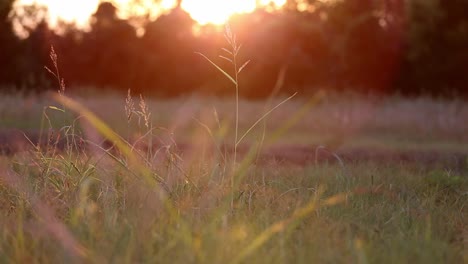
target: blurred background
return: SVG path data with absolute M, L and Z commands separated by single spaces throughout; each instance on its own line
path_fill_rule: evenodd
M 296 91 L 303 95 L 310 95 L 321 89 L 340 92 L 355 91 L 367 94 L 400 94 L 412 96 L 425 95 L 451 97 L 468 97 L 468 0 L 295 0 L 261 1 L 127 0 L 104 2 L 96 0 L 82 1 L 56 1 L 0 0 L 0 91 L 16 91 L 37 92 L 57 89 L 57 81 L 44 67 L 54 68 L 49 56 L 52 45 L 58 55 L 59 71 L 71 91 L 85 87 L 115 90 L 125 92 L 129 89 L 137 93 L 165 97 L 196 93 L 213 95 L 230 95 L 235 93 L 231 83 L 196 52 L 201 52 L 230 71 L 230 63 L 218 57 L 228 45 L 222 34 L 227 20 L 242 46 L 238 61 L 252 60 L 240 77 L 240 94 L 249 98 L 265 98 L 275 90 L 289 94 Z

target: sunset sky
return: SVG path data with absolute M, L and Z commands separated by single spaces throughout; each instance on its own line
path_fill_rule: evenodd
M 286 0 L 192 0 L 184 0 L 181 7 L 188 12 L 194 20 L 201 24 L 213 23 L 216 24 L 222 24 L 234 13 L 250 12 L 255 9 L 257 4 L 263 5 L 267 5 L 271 3 L 278 7 L 283 6 Z M 49 14 L 49 21 L 52 26 L 56 25 L 59 20 L 70 22 L 75 22 L 78 26 L 85 27 L 91 14 L 94 13 L 101 0 L 84 0 L 80 1 L 70 0 L 20 0 L 15 3 L 18 6 L 36 3 L 47 7 Z M 131 14 L 135 14 L 150 13 L 153 17 L 175 6 L 175 0 L 162 0 L 158 1 L 152 0 L 140 0 L 138 5 L 133 4 L 131 0 L 114 0 L 115 5 L 120 9 L 119 16 L 125 17 Z

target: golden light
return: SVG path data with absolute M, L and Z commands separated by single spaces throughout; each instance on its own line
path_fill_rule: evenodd
M 282 7 L 286 2 L 286 0 L 243 0 L 245 1 L 237 0 L 186 0 L 182 2 L 182 8 L 188 12 L 194 20 L 203 25 L 206 24 L 223 24 L 233 15 L 237 13 L 248 13 L 254 11 L 259 6 L 264 6 L 272 4 L 276 7 Z
M 264 6 L 271 5 L 278 8 L 285 4 L 287 0 L 183 0 L 181 7 L 190 14 L 193 19 L 202 25 L 210 23 L 215 24 L 223 24 L 234 14 L 251 12 L 259 6 Z M 78 26 L 83 28 L 87 26 L 89 22 L 89 18 L 96 10 L 101 0 L 83 0 L 79 1 L 63 0 L 20 0 L 15 3 L 16 6 L 36 4 L 46 6 L 48 10 L 49 22 L 52 27 L 56 26 L 59 20 L 67 22 L 73 22 Z M 162 13 L 174 7 L 177 1 L 173 0 L 162 0 L 158 1 L 150 0 L 139 0 L 137 5 L 133 0 L 114 0 L 113 2 L 120 11 L 119 14 L 122 18 L 137 14 L 148 13 L 153 17 Z
M 97 7 L 99 4 L 99 0 L 74 1 L 54 0 L 20 0 L 14 3 L 16 8 L 23 5 L 30 5 L 34 4 L 39 5 L 46 6 L 48 10 L 48 20 L 49 24 L 53 27 L 57 25 L 60 20 L 67 22 L 74 22 L 77 26 L 82 27 L 87 26 L 90 15 L 97 9 Z

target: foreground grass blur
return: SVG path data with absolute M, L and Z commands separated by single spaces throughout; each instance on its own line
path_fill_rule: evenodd
M 211 101 L 202 103 L 191 98 L 183 102 L 147 102 L 153 118 L 145 128 L 144 118 L 126 124 L 123 104 L 124 98 L 112 97 L 86 100 L 86 104 L 122 136 L 112 140 L 117 147 L 103 146 L 99 132 L 109 139 L 109 131 L 78 108 L 81 118 L 69 111 L 47 110 L 51 130 L 46 130 L 47 146 L 0 157 L 0 224 L 4 227 L 0 232 L 0 262 L 27 263 L 83 262 L 114 263 L 219 263 L 223 262 L 262 263 L 457 263 L 466 262 L 466 200 L 468 185 L 468 169 L 465 162 L 456 168 L 419 163 L 364 161 L 337 163 L 314 163 L 298 164 L 269 159 L 250 163 L 241 169 L 234 193 L 230 182 L 229 153 L 222 150 L 224 138 L 229 137 L 229 104 Z M 462 129 L 467 125 L 457 121 L 465 114 L 466 107 L 456 102 L 444 104 L 453 107 L 439 112 L 439 102 L 423 100 L 410 105 L 404 100 L 390 101 L 367 108 L 364 100 L 346 102 L 351 111 L 341 111 L 339 122 L 332 115 L 320 116 L 334 111 L 332 100 L 321 104 L 290 131 L 289 144 L 322 144 L 332 132 L 347 145 L 362 133 L 367 137 L 385 131 L 397 140 L 402 137 L 412 139 L 418 147 L 444 139 L 456 145 L 466 141 Z M 3 112 L 11 127 L 40 117 L 43 107 L 52 103 L 30 98 L 29 107 L 17 112 Z M 455 120 L 419 120 L 417 111 L 405 117 L 399 115 L 414 106 L 426 112 L 433 112 Z M 297 110 L 302 102 L 294 101 L 290 107 L 270 117 L 283 120 Z M 245 118 L 261 112 L 255 103 L 241 102 Z M 179 139 L 193 144 L 183 151 L 177 145 Z M 326 136 L 319 137 L 307 137 L 316 128 Z M 57 148 L 58 134 L 66 142 L 64 148 Z M 249 127 L 251 119 L 240 120 L 240 128 Z M 267 132 L 278 129 L 278 121 L 267 126 Z M 253 135 L 248 142 L 255 147 L 258 135 Z M 340 101 L 334 106 L 347 108 Z M 199 107 L 214 104 L 216 115 L 211 107 Z M 374 117 L 368 118 L 369 110 L 373 110 Z M 381 138 L 374 136 L 373 141 L 379 143 Z M 148 139 L 156 139 L 154 147 Z M 233 209 L 229 206 L 231 198 L 234 202 Z M 437 143 L 430 148 L 442 148 Z M 41 109 L 37 114 L 30 109 Z M 340 131 L 345 128 L 349 135 Z
M 113 165 L 113 161 L 99 157 L 75 160 L 65 163 L 59 159 L 51 160 L 51 171 L 45 175 L 42 166 L 34 163 L 32 157 L 2 158 L 3 174 L 17 175 L 23 183 L 10 183 L 9 187 L 2 181 L 0 192 L 1 199 L 0 220 L 1 225 L 0 260 L 5 263 L 86 261 L 116 263 L 154 262 L 173 263 L 220 263 L 233 261 L 263 232 L 276 223 L 289 218 L 313 198 L 323 200 L 338 193 L 346 194 L 346 200 L 334 206 L 318 208 L 299 222 L 289 224 L 271 237 L 268 241 L 245 258 L 246 263 L 462 263 L 466 257 L 466 192 L 468 185 L 467 176 L 402 164 L 385 165 L 371 163 L 349 164 L 346 175 L 339 165 L 290 167 L 279 164 L 252 167 L 236 193 L 234 210 L 223 209 L 223 200 L 229 193 L 227 185 L 211 177 L 214 169 L 203 164 L 193 164 L 190 172 L 201 192 L 182 182 L 172 186 L 171 198 L 177 213 L 172 215 L 164 209 L 158 194 L 137 179 L 129 180 L 127 169 Z M 42 211 L 44 207 L 51 208 L 54 223 Z M 166 177 L 178 177 L 168 169 Z M 62 224 L 69 238 L 59 230 Z M 325 193 L 318 197 L 320 188 L 325 188 Z

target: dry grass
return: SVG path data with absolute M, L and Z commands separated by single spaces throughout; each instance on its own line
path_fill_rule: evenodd
M 468 150 L 468 123 L 463 121 L 468 119 L 468 104 L 463 101 L 449 101 L 426 98 L 409 99 L 396 97 L 379 99 L 359 96 L 339 96 L 329 95 L 326 99 L 309 110 L 306 116 L 288 132 L 288 136 L 280 139 L 279 143 L 305 145 L 327 145 L 331 147 L 372 147 L 396 149 L 455 150 Z M 146 100 L 153 113 L 152 120 L 153 126 L 168 129 L 179 142 L 191 142 L 195 133 L 201 127 L 193 120 L 195 118 L 209 124 L 216 123 L 214 108 L 223 123 L 233 124 L 235 101 L 225 98 L 204 98 L 194 96 L 167 100 Z M 2 119 L 2 129 L 19 129 L 27 131 L 37 131 L 40 126 L 42 109 L 53 102 L 45 97 L 27 97 L 15 95 L 3 95 L 0 104 L 0 115 Z M 121 122 L 125 112 L 122 106 L 122 96 L 117 94 L 94 94 L 90 96 L 82 95 L 76 98 L 95 112 L 120 134 L 124 135 L 128 133 L 127 122 Z M 264 111 L 262 102 L 240 100 L 239 126 L 244 132 Z M 294 99 L 277 111 L 272 113 L 266 127 L 271 131 L 277 128 L 304 104 L 306 100 Z M 63 122 L 64 116 L 54 113 L 51 118 L 58 124 Z M 251 142 L 259 138 L 261 134 L 259 130 L 246 139 Z M 131 133 L 138 133 L 137 125 L 131 126 Z M 232 133 L 231 126 L 228 132 Z
M 466 199 L 468 186 L 467 145 L 468 108 L 465 102 L 419 99 L 323 96 L 291 101 L 284 107 L 285 100 L 278 99 L 276 106 L 282 106 L 281 111 L 268 111 L 263 104 L 241 100 L 189 97 L 163 101 L 149 100 L 141 96 L 133 98 L 129 90 L 127 97 L 115 94 L 100 96 L 67 95 L 58 70 L 56 54 L 51 52 L 56 71 L 49 71 L 56 76 L 60 86 L 59 94 L 35 97 L 4 95 L 0 110 L 4 139 L 13 149 L 8 156 L 0 156 L 0 225 L 0 263 L 51 263 L 60 262 L 93 263 L 305 263 L 466 263 Z M 455 168 L 449 162 L 438 168 L 417 161 L 393 163 L 343 159 L 334 152 L 358 147 L 372 153 L 374 149 L 429 149 L 459 154 L 460 161 Z M 287 146 L 305 147 L 305 152 L 327 152 L 337 163 L 307 162 L 300 163 L 282 162 L 274 155 L 269 159 L 259 160 L 261 152 L 271 153 L 274 145 L 287 156 Z M 238 68 L 235 55 L 239 51 L 232 34 L 228 39 L 233 48 L 231 52 L 235 73 L 234 78 L 221 70 L 238 88 L 238 74 L 245 64 Z M 254 127 L 265 120 L 263 129 Z
M 104 97 L 75 97 L 92 109 L 111 109 L 115 111 L 97 111 L 99 117 L 124 134 L 130 129 L 132 134 L 144 142 L 151 138 L 160 144 L 151 149 L 126 143 L 124 137 L 119 151 L 99 147 L 101 124 L 93 122 L 85 112 L 62 101 L 81 115 L 77 122 L 71 111 L 62 112 L 49 109 L 50 122 L 63 137 L 74 139 L 66 141 L 67 147 L 60 149 L 50 134 L 48 148 L 17 153 L 11 157 L 1 156 L 0 205 L 1 223 L 0 262 L 107 262 L 132 263 L 136 262 L 207 263 L 232 262 L 265 263 L 355 262 L 364 263 L 463 263 L 466 259 L 466 204 L 468 169 L 465 164 L 460 167 L 430 168 L 421 162 L 403 163 L 346 162 L 346 171 L 338 164 L 292 164 L 269 160 L 261 164 L 242 163 L 234 187 L 226 180 L 232 177 L 225 159 L 230 155 L 219 148 L 229 135 L 226 125 L 234 119 L 231 109 L 235 102 L 224 99 L 192 97 L 166 101 L 131 99 L 140 104 L 138 108 L 132 107 L 128 97 L 126 113 L 124 96 L 112 95 Z M 394 140 L 406 139 L 416 148 L 430 144 L 430 148 L 440 151 L 441 141 L 451 142 L 450 151 L 459 150 L 467 143 L 462 132 L 466 124 L 460 121 L 466 114 L 466 105 L 461 102 L 444 102 L 421 98 L 412 105 L 408 99 L 387 98 L 377 103 L 364 98 L 343 99 L 330 97 L 317 105 L 288 132 L 289 138 L 279 140 L 280 144 L 314 144 L 330 137 L 320 137 L 319 133 L 348 131 L 347 139 L 353 141 L 359 133 L 390 149 L 392 140 L 381 141 L 375 134 L 382 131 L 395 133 Z M 33 109 L 40 110 L 52 102 L 44 97 L 34 98 L 11 96 L 4 102 L 29 103 L 27 111 L 9 112 L 5 118 L 26 121 L 40 116 Z M 240 101 L 240 115 L 249 118 L 240 119 L 240 129 L 248 128 L 256 118 L 250 118 L 263 109 L 258 102 Z M 299 109 L 303 101 L 293 100 L 279 112 L 271 114 L 272 120 L 284 120 Z M 280 127 L 277 122 L 270 122 L 266 129 L 271 132 Z M 182 150 L 178 145 L 180 141 L 191 142 L 191 148 Z M 64 122 L 71 125 L 78 134 L 72 134 L 70 129 L 60 129 Z M 252 145 L 261 134 L 261 130 L 247 140 Z M 94 146 L 84 151 L 79 144 Z M 440 118 L 423 119 L 429 114 Z M 212 108 L 217 108 L 218 122 Z M 22 128 L 18 120 L 15 127 Z M 160 113 L 172 113 L 166 117 Z

